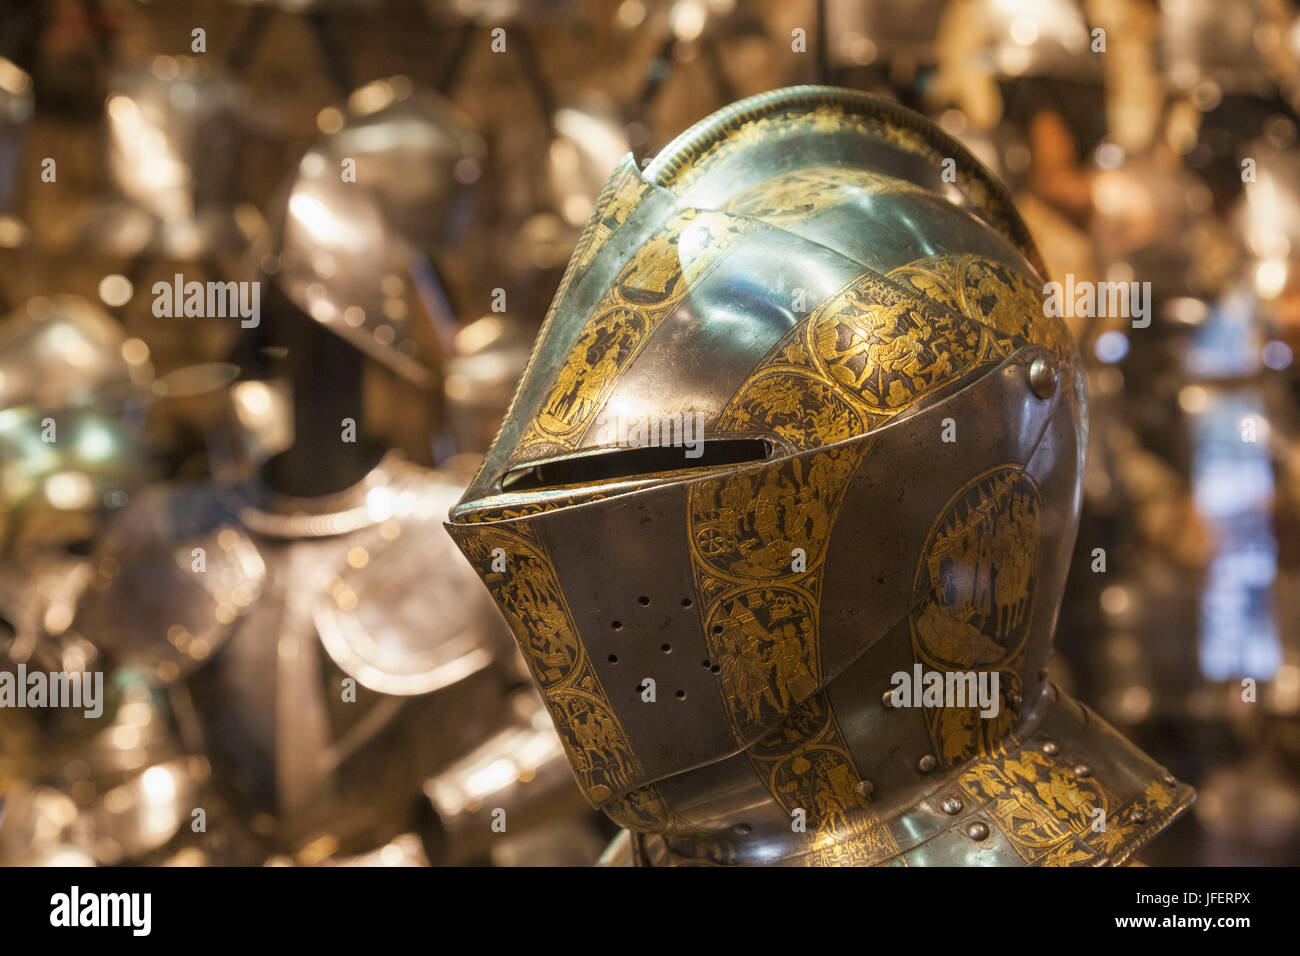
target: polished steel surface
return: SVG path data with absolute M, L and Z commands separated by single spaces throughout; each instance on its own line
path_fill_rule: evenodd
M 78 540 L 93 532 L 106 509 L 124 502 L 128 492 L 142 479 L 145 467 L 141 425 L 153 377 L 148 348 L 99 309 L 78 296 L 60 295 L 31 299 L 0 323 L 0 553 L 33 544 Z
M 10 212 L 21 154 L 24 132 L 32 117 L 34 102 L 32 78 L 11 60 L 0 57 L 0 217 Z
M 0 20 L 0 864 L 436 866 L 584 865 L 717 863 L 1278 865 L 1300 861 L 1300 153 L 1300 6 L 1292 0 L 220 0 L 211 3 L 35 0 Z M 998 677 L 996 717 L 953 703 L 893 707 L 895 682 L 916 669 Z M 104 680 L 104 715 L 54 700 L 7 706 L 18 669 Z M 260 295 L 250 323 L 210 293 L 165 308 L 162 286 L 208 280 Z M 783 91 L 809 81 L 858 91 Z
M 95 636 L 115 659 L 175 688 L 194 720 L 200 752 L 212 763 L 212 790 L 263 853 L 314 863 L 370 852 L 418 822 L 412 815 L 424 782 L 473 752 L 492 769 L 512 754 L 521 762 L 508 806 L 518 808 L 517 829 L 548 819 L 578 798 L 566 768 L 545 771 L 546 785 L 526 786 L 561 753 L 553 729 L 509 704 L 506 691 L 517 682 L 516 653 L 500 616 L 440 524 L 462 487 L 390 454 L 358 485 L 334 496 L 303 500 L 274 493 L 259 483 L 158 488 L 140 496 L 115 523 L 92 558 L 95 571 L 69 630 Z M 473 856 L 458 840 L 426 855 L 441 865 Z
M 191 261 L 244 251 L 248 242 L 235 217 L 239 156 L 241 93 L 233 81 L 213 70 L 199 58 L 161 58 L 148 70 L 123 70 L 116 75 L 106 102 L 108 171 L 115 194 L 92 216 L 83 238 L 88 245 L 121 257 L 154 256 Z
M 261 280 L 280 289 L 297 308 L 416 385 L 428 388 L 436 382 L 447 345 L 416 328 L 429 323 L 445 338 L 455 322 L 445 295 L 423 257 L 456 241 L 472 208 L 473 185 L 481 175 L 483 146 L 451 105 L 429 91 L 414 90 L 404 76 L 375 81 L 353 92 L 343 110 L 332 107 L 338 126 L 307 152 L 279 195 L 268 218 L 270 231 L 252 252 Z
M 0 409 L 31 405 L 54 411 L 97 403 L 107 407 L 130 398 L 133 385 L 148 384 L 151 377 L 147 348 L 129 346 L 123 328 L 100 309 L 80 297 L 66 295 L 31 300 L 0 323 Z
M 461 236 L 472 208 L 473 188 L 482 174 L 485 146 L 456 108 L 448 101 L 430 91 L 414 88 L 404 76 L 373 81 L 351 93 L 342 112 L 342 125 L 336 132 L 326 135 L 319 146 L 337 175 L 344 160 L 355 161 L 355 183 L 375 194 L 386 221 L 412 245 L 427 252 L 441 248 Z
M 466 325 L 457 332 L 454 342 L 454 355 L 448 362 L 444 390 L 447 402 L 446 412 L 457 449 L 461 452 L 480 455 L 486 451 L 500 427 L 503 414 L 527 363 L 532 344 L 532 333 L 521 320 L 506 313 L 490 313 Z

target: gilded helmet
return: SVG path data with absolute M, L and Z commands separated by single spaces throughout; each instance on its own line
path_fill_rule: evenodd
M 606 185 L 566 271 L 506 420 L 478 475 L 450 516 L 449 529 L 504 611 L 564 741 L 577 779 L 590 801 L 627 829 L 632 856 L 647 864 L 1098 864 L 1123 862 L 1189 804 L 1193 793 L 1046 679 L 1051 640 L 1077 528 L 1087 403 L 1078 356 L 1062 322 L 1046 313 L 1038 252 L 1005 193 L 961 146 L 916 113 L 851 90 L 799 86 L 744 99 L 691 127 L 641 170 L 627 157 Z

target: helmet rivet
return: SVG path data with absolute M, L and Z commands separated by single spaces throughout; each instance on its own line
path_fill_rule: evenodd
M 1049 756 L 1054 756 L 1058 755 L 1060 750 L 1058 745 L 1055 742 L 1049 741 L 1042 745 L 1042 751 Z
M 1133 812 L 1131 819 L 1133 822 L 1139 825 L 1145 824 L 1148 818 L 1146 812 L 1141 810 L 1137 810 Z
M 929 753 L 920 758 L 918 762 L 918 769 L 924 773 L 928 773 L 935 769 L 937 762 L 935 757 Z
M 989 836 L 989 828 L 987 824 L 981 821 L 977 821 L 970 823 L 966 829 L 966 833 L 969 838 L 976 841 L 981 841 L 985 839 Z
M 892 697 L 895 690 L 891 688 L 882 693 L 881 702 L 884 707 L 888 709 L 893 709 Z
M 1163 778 L 1165 783 L 1172 786 L 1176 783 L 1176 778 L 1170 774 L 1166 774 Z
M 859 797 L 869 797 L 874 791 L 874 784 L 868 780 L 863 780 L 857 785 L 856 790 Z
M 1086 765 L 1080 764 L 1074 768 L 1074 773 L 1077 777 L 1086 778 L 1091 775 L 1091 769 Z
M 1044 358 L 1037 358 L 1031 363 L 1029 371 L 1029 384 L 1035 395 L 1041 399 L 1049 398 L 1055 393 L 1058 382 L 1058 372 L 1055 364 Z
M 739 835 L 746 835 L 750 833 L 751 829 L 750 825 L 743 823 L 738 823 L 733 828 L 734 832 Z
M 945 814 L 952 815 L 956 815 L 964 808 L 961 800 L 955 797 L 948 797 L 941 803 L 941 808 Z

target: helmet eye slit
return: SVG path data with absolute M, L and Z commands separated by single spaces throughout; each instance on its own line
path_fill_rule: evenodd
M 661 446 L 600 450 L 548 461 L 519 466 L 507 472 L 500 480 L 500 491 L 521 491 L 638 477 L 667 472 L 690 470 L 706 467 L 764 461 L 771 455 L 772 445 L 767 439 L 735 438 L 705 439 L 696 457 L 688 457 L 684 448 Z

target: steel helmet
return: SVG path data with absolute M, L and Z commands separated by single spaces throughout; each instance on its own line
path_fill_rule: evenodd
M 961 146 L 919 115 L 852 90 L 799 86 L 741 100 L 686 131 L 641 171 L 629 156 L 608 182 L 572 257 L 500 434 L 447 525 L 511 623 L 588 799 L 629 830 L 633 854 L 641 863 L 1092 864 L 1123 862 L 1191 803 L 1192 792 L 1046 679 L 1047 660 L 1078 521 L 1087 403 L 1078 356 L 1062 322 L 1045 312 L 1038 252 L 1006 195 Z M 997 688 L 986 708 L 960 696 L 929 696 L 936 676 L 946 693 L 968 678 Z

